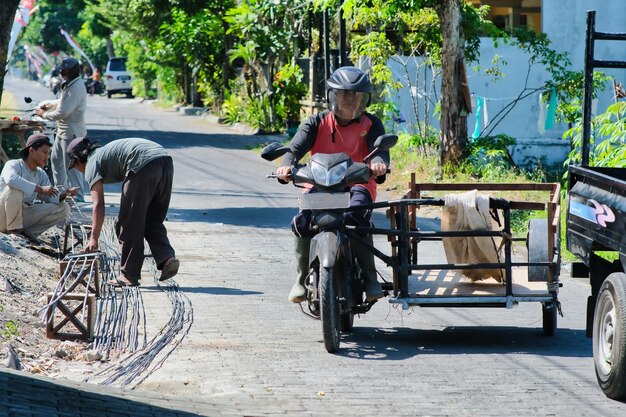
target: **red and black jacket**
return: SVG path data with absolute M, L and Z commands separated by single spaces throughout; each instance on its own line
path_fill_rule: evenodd
M 282 166 L 290 166 L 296 164 L 308 151 L 312 155 L 316 153 L 336 153 L 343 152 L 349 155 L 354 162 L 362 162 L 364 157 L 374 149 L 374 142 L 381 135 L 385 133 L 383 125 L 379 118 L 369 113 L 363 113 L 359 118 L 352 121 L 347 126 L 342 126 L 337 123 L 333 113 L 329 111 L 324 111 L 310 117 L 303 121 L 289 146 L 291 151 L 284 155 Z M 372 158 L 371 163 L 381 162 L 390 167 L 390 160 L 389 151 L 380 151 Z M 368 189 L 373 201 L 375 201 L 377 185 L 373 177 L 368 184 L 360 185 Z

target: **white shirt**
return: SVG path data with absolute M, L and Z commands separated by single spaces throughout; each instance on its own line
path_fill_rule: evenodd
M 41 116 L 46 119 L 57 121 L 57 134 L 60 140 L 70 141 L 76 137 L 85 137 L 87 134 L 84 118 L 87 104 L 87 92 L 82 78 L 78 77 L 63 86 L 60 99 L 49 102 L 54 106 Z
M 48 202 L 51 196 L 39 195 L 35 192 L 35 187 L 39 186 L 43 187 L 51 185 L 50 181 L 44 170 L 38 167 L 34 170 L 30 169 L 23 159 L 15 159 L 7 162 L 4 166 L 0 175 L 0 193 L 8 186 L 22 191 L 24 195 L 23 200 L 25 204 L 32 204 L 36 198 Z

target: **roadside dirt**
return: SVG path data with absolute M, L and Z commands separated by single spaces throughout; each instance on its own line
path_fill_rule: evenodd
M 46 329 L 42 308 L 45 304 L 46 295 L 53 289 L 59 277 L 59 265 L 54 254 L 55 248 L 52 244 L 54 233 L 48 232 L 42 238 L 43 245 L 34 245 L 24 240 L 15 239 L 12 235 L 0 234 L 0 366 L 20 369 L 29 372 L 54 377 L 66 369 L 69 361 L 83 361 L 83 355 L 88 348 L 88 343 L 54 340 L 46 337 Z

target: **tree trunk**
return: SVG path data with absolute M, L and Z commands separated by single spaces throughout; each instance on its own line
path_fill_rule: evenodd
M 4 89 L 4 78 L 5 78 L 8 61 L 7 52 L 8 54 L 8 46 L 15 16 L 20 0 L 2 0 L 2 7 L 0 7 L 0 105 L 2 98 L 2 93 Z
M 111 39 L 110 35 L 107 35 L 105 39 L 106 45 L 106 49 L 108 57 L 111 58 L 115 57 L 115 54 L 113 42 Z
M 441 113 L 440 128 L 440 167 L 449 164 L 456 165 L 464 158 L 467 145 L 467 134 L 466 105 L 462 88 L 467 88 L 464 68 L 464 36 L 461 24 L 461 18 L 460 0 L 442 0 L 437 10 L 440 21 L 443 38 L 442 59 Z

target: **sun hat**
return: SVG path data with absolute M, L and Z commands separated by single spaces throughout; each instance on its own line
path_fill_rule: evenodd
M 46 144 L 52 147 L 52 144 L 49 139 L 45 134 L 41 133 L 34 133 L 28 137 L 25 147 L 20 150 L 18 154 L 20 158 L 26 158 L 28 155 L 30 147 L 40 144 Z

